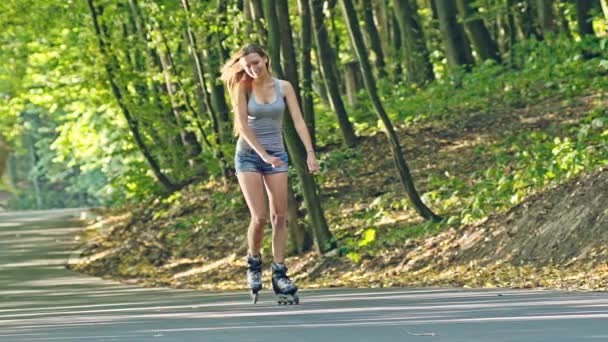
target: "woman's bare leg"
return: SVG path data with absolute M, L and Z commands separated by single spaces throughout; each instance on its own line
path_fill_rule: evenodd
M 273 239 L 272 243 L 273 261 L 277 263 L 284 263 L 287 236 L 286 221 L 286 215 L 288 202 L 287 200 L 288 172 L 279 172 L 281 173 L 268 174 L 264 175 L 264 180 L 268 194 L 271 211 L 271 222 L 273 229 Z
M 257 172 L 239 172 L 237 176 L 241 189 L 251 214 L 251 220 L 248 229 L 248 253 L 252 255 L 260 254 L 262 246 L 264 231 L 264 227 L 267 221 L 266 214 L 267 209 L 264 198 L 264 187 L 262 174 Z

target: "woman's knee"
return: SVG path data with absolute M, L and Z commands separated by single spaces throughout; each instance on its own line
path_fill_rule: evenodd
M 256 227 L 263 227 L 267 222 L 267 218 L 264 216 L 252 216 L 251 219 L 251 223 Z
M 275 213 L 271 213 L 271 219 L 273 224 L 282 223 L 286 222 L 286 213 L 276 212 Z

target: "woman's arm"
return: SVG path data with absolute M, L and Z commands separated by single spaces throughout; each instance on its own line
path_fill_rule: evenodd
M 285 95 L 287 104 L 296 130 L 299 136 L 306 148 L 307 154 L 307 162 L 310 172 L 316 172 L 319 168 L 308 129 L 304 120 L 292 85 L 287 81 L 282 81 L 283 87 L 282 85 L 283 94 Z

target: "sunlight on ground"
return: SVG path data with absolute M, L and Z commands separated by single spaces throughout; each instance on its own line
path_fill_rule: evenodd
M 15 227 L 23 225 L 24 224 L 18 221 L 11 221 L 9 222 L 0 222 L 0 228 L 5 227 Z

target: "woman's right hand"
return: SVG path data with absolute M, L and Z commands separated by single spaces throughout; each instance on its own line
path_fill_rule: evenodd
M 265 154 L 262 158 L 266 163 L 271 164 L 273 168 L 275 168 L 280 166 L 283 164 L 283 160 L 280 158 L 269 154 Z

